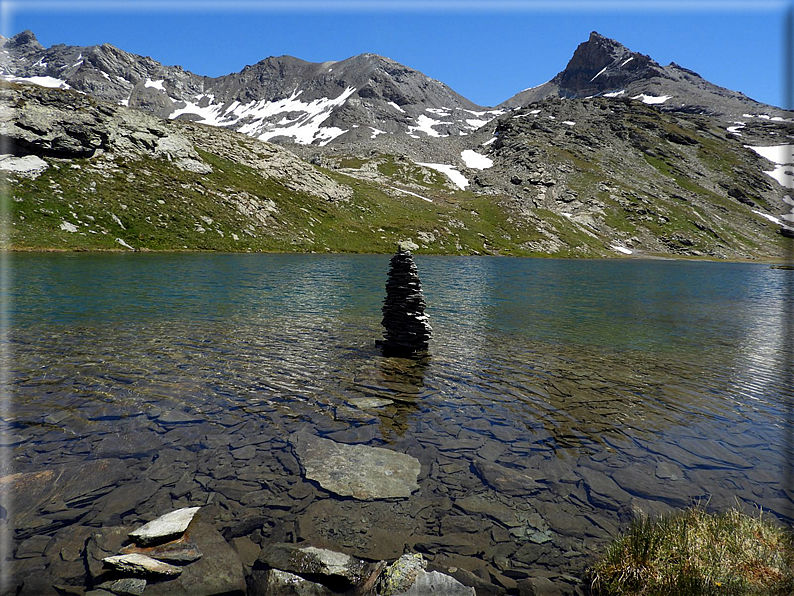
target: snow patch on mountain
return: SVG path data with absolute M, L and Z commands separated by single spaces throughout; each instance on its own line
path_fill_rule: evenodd
M 607 66 L 606 66 L 600 70 L 596 75 L 591 78 L 589 82 L 593 82 L 596 78 L 602 74 L 607 70 Z
M 463 191 L 469 184 L 469 180 L 462 174 L 456 170 L 454 166 L 446 164 L 428 163 L 416 163 L 418 165 L 434 169 L 443 173 L 459 188 Z
M 493 161 L 489 158 L 472 150 L 465 150 L 460 153 L 462 158 L 467 167 L 474 169 L 487 169 L 493 166 Z
M 413 192 L 407 190 L 392 186 L 390 188 L 396 191 L 412 196 L 419 198 L 427 202 L 433 203 L 433 200 L 423 196 Z
M 21 83 L 29 83 L 38 85 L 44 87 L 52 88 L 71 89 L 71 87 L 63 80 L 48 76 L 16 77 L 4 75 L 0 78 L 5 81 Z
M 144 84 L 145 88 L 153 88 L 157 89 L 161 91 L 165 91 L 163 84 L 165 80 L 157 80 L 155 81 L 147 78 Z
M 781 144 L 783 145 L 767 146 L 744 146 L 747 148 L 751 149 L 759 155 L 774 163 L 782 165 L 794 163 L 794 145 L 788 144 Z
M 190 102 L 183 108 L 177 110 L 171 114 L 169 118 L 175 118 L 183 114 L 192 114 L 201 118 L 198 122 L 218 126 L 232 126 L 241 124 L 237 130 L 242 133 L 265 141 L 281 136 L 292 138 L 296 143 L 309 144 L 315 142 L 324 145 L 347 131 L 336 127 L 321 127 L 322 123 L 329 118 L 336 107 L 343 105 L 356 89 L 348 86 L 337 98 L 321 98 L 305 103 L 298 98 L 303 91 L 295 91 L 290 97 L 275 101 L 261 100 L 242 104 L 237 100 L 227 107 L 218 103 L 211 103 L 203 108 L 198 104 L 205 98 L 212 100 L 212 96 L 201 95 L 196 98 L 196 103 Z
M 764 173 L 773 178 L 782 186 L 788 188 L 794 188 L 794 145 L 786 144 L 772 146 L 745 146 L 766 159 L 776 164 L 775 168 L 770 171 L 764 171 Z
M 431 137 L 441 137 L 442 135 L 432 127 L 444 124 L 451 124 L 450 121 L 435 120 L 423 114 L 421 114 L 415 118 L 416 126 L 408 126 L 408 134 L 412 134 L 416 132 L 422 132 Z
M 472 128 L 477 129 L 483 126 L 489 122 L 491 121 L 489 120 L 482 120 L 470 119 L 466 119 L 466 124 L 467 124 L 472 127 Z
M 652 105 L 657 104 L 662 104 L 671 98 L 672 96 L 665 95 L 661 96 L 655 96 L 647 94 L 642 93 L 631 98 L 633 99 L 640 99 L 644 103 Z
M 614 245 L 610 245 L 610 248 L 615 251 L 624 254 L 629 255 L 633 254 L 633 251 L 629 249 L 619 245 L 613 244 Z
M 753 210 L 752 212 L 776 224 L 781 226 L 785 225 L 780 219 L 776 217 L 757 210 Z

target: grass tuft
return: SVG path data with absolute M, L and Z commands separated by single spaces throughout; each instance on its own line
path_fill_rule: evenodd
M 758 517 L 749 516 L 733 509 L 723 513 L 711 514 L 698 506 L 658 519 L 641 518 L 634 521 L 627 533 L 616 539 L 599 562 L 589 570 L 592 592 L 598 596 L 789 596 L 794 593 L 794 540 L 787 530 L 767 520 L 759 513 Z

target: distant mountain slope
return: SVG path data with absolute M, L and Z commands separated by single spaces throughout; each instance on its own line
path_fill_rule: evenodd
M 0 136 L 11 153 L 0 157 L 10 201 L 10 246 L 19 249 L 177 249 L 367 252 L 392 252 L 396 241 L 411 238 L 423 252 L 451 254 L 553 255 L 563 257 L 598 257 L 637 254 L 685 255 L 743 259 L 774 258 L 784 253 L 790 198 L 784 196 L 775 171 L 765 173 L 771 162 L 743 144 L 769 139 L 776 123 L 759 118 L 747 123 L 738 137 L 707 116 L 665 113 L 637 101 L 600 98 L 573 101 L 554 98 L 501 116 L 492 124 L 466 137 L 430 139 L 444 145 L 444 158 L 423 159 L 354 145 L 312 146 L 319 168 L 296 157 L 292 152 L 227 129 L 184 120 L 166 120 L 138 110 L 96 100 L 72 90 L 49 89 L 38 85 L 7 83 L 0 87 Z
M 663 67 L 648 56 L 632 51 L 619 43 L 592 31 L 588 40 L 578 46 L 565 69 L 548 82 L 521 92 L 499 105 L 503 108 L 522 107 L 549 97 L 580 98 L 595 96 L 636 98 L 646 103 L 659 105 L 663 110 L 675 110 L 714 115 L 724 115 L 738 117 L 745 113 L 775 116 L 784 114 L 783 110 L 754 101 L 741 93 L 729 90 L 710 83 L 694 72 L 674 63 Z
M 83 47 L 56 45 L 45 49 L 28 30 L 2 42 L 3 78 L 77 90 L 103 100 L 148 111 L 162 117 L 188 119 L 238 130 L 261 140 L 282 138 L 300 143 L 324 145 L 342 136 L 348 143 L 371 139 L 385 133 L 400 134 L 410 137 L 439 136 L 468 134 L 502 111 L 490 113 L 458 94 L 442 83 L 391 60 L 374 54 L 364 54 L 337 62 L 312 63 L 286 56 L 268 58 L 234 73 L 214 78 L 200 76 L 176 66 L 165 66 L 149 58 L 128 53 L 109 45 Z

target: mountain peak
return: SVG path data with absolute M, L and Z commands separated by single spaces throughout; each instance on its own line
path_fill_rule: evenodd
M 649 57 L 630 50 L 618 42 L 593 31 L 586 42 L 581 43 L 576 49 L 565 70 L 558 74 L 555 80 L 559 86 L 560 95 L 566 97 L 581 97 L 624 88 L 630 81 L 660 75 L 661 67 Z
M 16 48 L 20 49 L 28 46 L 31 49 L 40 50 L 44 48 L 38 41 L 34 33 L 29 30 L 24 30 L 7 40 L 5 46 L 11 48 Z

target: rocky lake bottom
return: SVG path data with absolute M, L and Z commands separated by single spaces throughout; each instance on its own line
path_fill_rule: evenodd
M 249 255 L 18 255 L 13 258 L 12 328 L 9 339 L 11 399 L 3 413 L 2 528 L 11 570 L 5 577 L 7 593 L 84 593 L 101 573 L 101 558 L 115 554 L 129 531 L 176 508 L 199 507 L 205 534 L 222 537 L 251 581 L 272 544 L 297 544 L 329 549 L 371 562 L 396 560 L 405 553 L 421 553 L 429 568 L 449 574 L 481 594 L 517 593 L 521 582 L 542 577 L 572 593 L 582 573 L 635 515 L 656 515 L 698 503 L 710 509 L 733 507 L 794 522 L 794 493 L 784 456 L 791 444 L 787 300 L 791 272 L 760 265 L 648 262 L 573 262 L 526 259 L 416 258 L 434 331 L 428 355 L 414 359 L 384 357 L 376 347 L 388 257 Z

